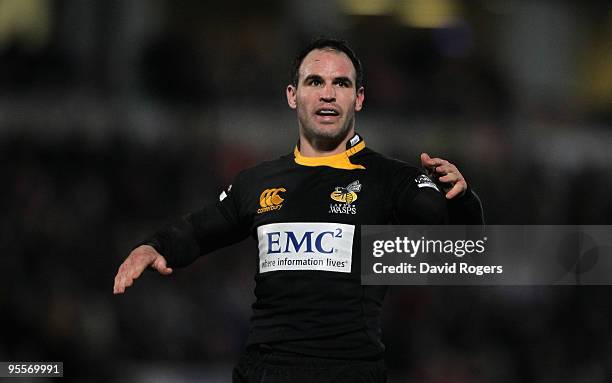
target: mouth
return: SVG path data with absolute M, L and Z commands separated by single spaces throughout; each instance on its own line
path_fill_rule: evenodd
M 316 110 L 315 113 L 316 114 L 320 116 L 339 116 L 340 113 L 339 112 L 336 108 L 332 107 L 323 107 Z
M 319 116 L 319 119 L 323 122 L 333 122 L 340 116 L 340 112 L 335 108 L 331 107 L 324 107 L 320 108 L 315 111 L 315 115 Z

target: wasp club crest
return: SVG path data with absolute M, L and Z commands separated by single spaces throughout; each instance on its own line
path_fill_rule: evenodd
M 362 186 L 357 179 L 345 187 L 337 186 L 334 191 L 330 194 L 330 198 L 335 201 L 340 203 L 331 203 L 329 213 L 338 214 L 356 214 L 356 207 L 353 203 L 358 199 L 358 194 L 361 190 Z

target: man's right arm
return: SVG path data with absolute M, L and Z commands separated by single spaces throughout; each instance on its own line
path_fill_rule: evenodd
M 163 275 L 171 274 L 173 267 L 183 267 L 188 265 L 201 255 L 205 254 L 240 241 L 247 237 L 249 233 L 248 225 L 241 216 L 235 190 L 223 192 L 219 202 L 208 205 L 196 212 L 185 216 L 173 224 L 159 231 L 152 236 L 136 246 L 121 265 L 115 278 L 114 290 L 115 294 L 123 293 L 149 266 Z
M 200 256 L 211 252 L 217 249 L 239 242 L 248 236 L 248 229 L 244 228 L 237 221 L 233 221 L 222 212 L 224 201 L 205 206 L 197 212 L 186 215 L 173 224 L 159 231 L 141 243 L 141 245 L 149 245 L 156 249 L 158 253 L 162 254 L 170 267 L 184 267 L 190 264 Z

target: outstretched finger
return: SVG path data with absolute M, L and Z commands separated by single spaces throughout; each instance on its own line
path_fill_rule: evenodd
M 423 167 L 427 167 L 432 166 L 431 162 L 430 164 L 431 158 L 428 153 L 424 152 L 420 155 L 421 164 Z
M 124 261 L 124 263 L 122 263 L 118 269 L 117 273 L 114 280 L 114 288 L 113 290 L 114 294 L 124 293 L 125 289 L 124 284 L 123 280 L 124 280 L 126 266 Z
M 454 183 L 458 181 L 460 179 L 459 178 L 456 174 L 452 173 L 448 173 L 438 178 L 438 181 L 444 183 Z
M 122 276 L 119 275 L 119 274 L 115 277 L 115 281 L 113 291 L 114 294 L 120 294 L 124 292 L 125 290 L 124 286 L 122 282 Z
M 126 288 L 132 286 L 134 279 L 138 278 L 142 272 L 137 265 L 135 265 L 131 258 L 128 257 L 124 263 L 120 266 L 117 274 L 115 278 L 114 290 L 114 294 L 124 293 Z
M 451 189 L 446 193 L 446 198 L 448 199 L 452 199 L 459 195 L 460 195 L 467 189 L 467 185 L 464 181 L 460 181 L 460 182 L 455 183 Z
M 421 164 L 423 168 L 427 169 L 431 176 L 436 176 L 439 174 L 444 174 L 449 171 L 451 164 L 447 160 L 440 158 L 432 158 L 426 153 L 421 153 Z
M 436 175 L 444 176 L 445 175 L 450 174 L 454 172 L 453 166 L 450 164 L 440 164 L 442 165 L 435 166 L 434 169 Z
M 422 153 L 420 159 L 421 157 L 421 163 L 423 167 L 427 168 L 431 168 L 435 166 L 438 166 L 443 164 L 445 160 L 444 160 L 440 158 L 434 158 L 430 157 L 428 153 Z

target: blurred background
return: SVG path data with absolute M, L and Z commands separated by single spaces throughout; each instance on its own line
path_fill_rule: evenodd
M 166 278 L 148 272 L 123 296 L 112 296 L 114 272 L 133 245 L 161 226 L 215 198 L 240 169 L 290 152 L 296 142 L 297 124 L 284 95 L 293 56 L 316 35 L 331 35 L 347 39 L 365 64 L 366 108 L 357 115 L 357 129 L 372 148 L 417 165 L 421 151 L 453 160 L 482 198 L 489 224 L 611 224 L 612 205 L 612 7 L 608 1 L 429 0 L 225 1 L 220 2 L 151 0 L 0 0 L 0 171 L 3 181 L 1 204 L 0 361 L 64 361 L 65 381 L 96 382 L 227 382 L 246 338 L 257 252 L 252 240 L 208 256 Z M 516 382 L 607 382 L 612 378 L 612 308 L 610 287 L 393 287 L 383 309 L 390 382 L 455 383 Z

